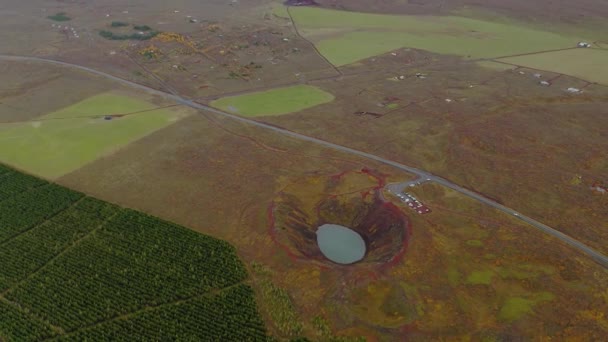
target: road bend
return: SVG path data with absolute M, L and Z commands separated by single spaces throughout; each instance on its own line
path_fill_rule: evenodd
M 10 61 L 38 62 L 62 66 L 80 70 L 101 76 L 144 91 L 170 99 L 177 103 L 199 110 L 209 112 L 241 122 L 275 132 L 292 138 L 317 144 L 329 148 L 379 162 L 416 175 L 425 181 L 437 183 L 512 216 L 560 240 L 587 255 L 598 264 L 608 269 L 608 257 L 577 240 L 559 231 L 481 195 L 451 182 L 426 171 L 389 160 L 372 154 L 291 131 L 280 127 L 221 111 L 175 94 L 171 94 L 100 71 L 80 65 L 45 58 L 26 56 L 0 55 L 0 59 Z

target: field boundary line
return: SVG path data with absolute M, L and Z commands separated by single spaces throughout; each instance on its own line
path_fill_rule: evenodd
M 309 85 L 314 86 L 314 83 L 326 81 L 331 80 L 335 80 L 339 78 L 345 78 L 363 75 L 364 74 L 369 74 L 370 72 L 366 71 L 364 72 L 352 73 L 348 74 L 325 76 L 299 81 L 280 82 L 272 85 L 231 92 L 222 93 L 196 98 L 196 100 L 200 101 L 204 101 L 207 103 L 211 101 L 216 100 L 227 97 L 232 97 L 254 93 L 267 91 L 300 85 Z
M 559 52 L 564 51 L 582 49 L 578 47 L 569 47 L 567 48 L 563 48 L 546 50 L 542 50 L 533 52 L 521 53 L 517 54 L 500 56 L 487 58 L 483 58 L 480 60 L 487 60 L 491 61 L 495 59 L 508 58 L 527 56 L 539 54 L 550 53 Z
M 69 337 L 82 331 L 89 330 L 106 323 L 123 319 L 128 319 L 132 317 L 145 312 L 159 310 L 168 307 L 185 303 L 196 299 L 208 297 L 211 298 L 225 291 L 240 285 L 249 283 L 249 279 L 245 279 L 243 280 L 225 287 L 217 289 L 213 289 L 207 292 L 191 296 L 187 298 L 175 300 L 170 302 L 163 303 L 156 305 L 145 306 L 138 310 L 122 314 L 98 321 L 93 323 L 68 332 L 64 332 L 61 336 L 56 336 L 45 339 L 44 341 L 51 341 L 57 338 Z
M 61 334 L 63 333 L 63 329 L 57 326 L 55 326 L 44 320 L 39 317 L 31 312 L 23 309 L 18 303 L 11 301 L 7 299 L 2 296 L 0 296 L 0 301 L 4 302 L 9 305 L 15 308 L 20 312 L 24 314 L 30 318 L 49 327 L 51 330 L 57 334 Z M 0 342 L 5 341 L 3 340 L 2 340 L 0 335 Z
M 33 122 L 55 121 L 60 120 L 80 119 L 91 118 L 95 118 L 105 116 L 119 116 L 121 117 L 126 116 L 130 116 L 134 115 L 143 114 L 150 112 L 180 106 L 184 106 L 181 104 L 172 104 L 158 107 L 131 112 L 125 113 L 115 113 L 105 114 L 89 115 L 81 116 L 65 117 L 49 118 L 36 120 L 34 119 L 20 121 L 4 122 L 0 122 L 0 124 L 15 124 Z
M 30 227 L 23 231 L 19 232 L 5 240 L 0 242 L 0 246 L 4 246 L 5 244 L 26 233 L 50 221 L 56 217 L 63 212 L 70 209 L 83 200 L 88 196 L 83 194 L 83 196 L 65 208 L 52 215 L 41 222 Z M 47 183 L 40 186 L 32 188 L 18 194 L 17 195 L 29 192 L 40 187 L 55 184 L 53 183 Z
M 0 298 L 5 298 L 6 294 L 26 282 L 34 276 L 39 273 L 56 260 L 65 254 L 70 250 L 81 243 L 84 240 L 99 230 L 112 219 L 122 211 L 119 209 L 96 227 L 90 231 L 80 238 L 74 241 L 57 254 L 35 270 L 19 281 L 17 282 L 7 289 L 0 293 Z M 87 198 L 88 196 L 82 197 Z
M 343 72 L 336 66 L 327 59 L 318 49 L 314 43 L 306 38 L 300 33 L 296 24 L 295 20 L 294 20 L 290 10 L 290 6 L 286 6 L 286 10 L 289 16 L 289 19 L 295 32 L 297 36 L 307 42 L 313 48 L 317 55 L 330 65 L 333 70 L 339 75 L 337 76 L 343 76 Z
M 489 60 L 491 61 L 502 64 L 509 65 L 517 67 L 522 68 L 539 71 L 549 73 L 553 73 L 562 76 L 570 77 L 583 82 L 593 84 L 595 85 L 606 86 L 606 84 L 595 82 L 588 80 L 575 76 L 554 71 L 547 70 L 535 68 L 523 65 L 502 61 L 499 59 L 495 59 L 493 60 Z M 509 57 L 499 57 L 502 58 L 511 58 Z

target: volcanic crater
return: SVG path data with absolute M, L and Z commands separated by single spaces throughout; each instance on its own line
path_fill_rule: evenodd
M 366 169 L 328 176 L 324 175 L 312 176 L 301 179 L 285 187 L 277 196 L 270 206 L 269 215 L 271 224 L 270 232 L 276 242 L 294 259 L 307 260 L 331 266 L 338 266 L 323 254 L 317 242 L 317 230 L 324 225 L 337 225 L 350 228 L 361 236 L 365 243 L 365 254 L 363 258 L 347 267 L 364 264 L 389 264 L 398 261 L 405 251 L 409 238 L 409 221 L 399 208 L 381 198 L 381 190 L 384 185 L 384 177 Z

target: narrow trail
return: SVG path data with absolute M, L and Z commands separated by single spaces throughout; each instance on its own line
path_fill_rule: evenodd
M 27 308 L 24 308 L 17 302 L 7 299 L 6 296 L 9 292 L 17 288 L 39 273 L 69 251 L 80 244 L 84 240 L 99 230 L 111 219 L 119 213 L 116 212 L 83 236 L 68 245 L 61 251 L 25 277 L 13 284 L 7 289 L 0 293 L 0 300 L 4 301 L 12 305 L 25 314 L 31 316 L 37 321 L 42 322 L 51 328 L 55 332 L 59 334 L 63 334 L 66 332 L 59 326 L 55 325 Z M 69 207 L 60 212 L 61 213 L 73 207 L 78 203 L 85 199 L 88 196 L 84 196 Z M 47 222 L 53 219 L 51 218 L 34 227 L 38 227 L 46 222 Z
M 6 304 L 11 306 L 21 313 L 28 317 L 31 320 L 47 326 L 49 328 L 56 334 L 62 334 L 64 333 L 63 329 L 57 326 L 51 324 L 47 321 L 30 312 L 23 309 L 19 304 L 0 296 L 0 302 L 4 302 Z M 5 342 L 1 338 L 0 336 L 0 342 Z
M 336 75 L 323 76 L 315 78 L 305 80 L 284 82 L 278 83 L 272 85 L 237 91 L 217 94 L 204 97 L 198 98 L 198 100 L 203 101 L 210 101 L 225 97 L 228 97 L 241 95 L 248 94 L 276 89 L 278 89 L 301 84 L 310 84 L 315 82 L 319 82 L 339 79 L 343 80 L 350 77 L 354 77 L 364 75 L 371 72 L 365 71 L 364 72 Z
M 168 85 L 164 80 L 135 59 L 128 54 L 126 54 L 126 55 L 130 61 L 136 65 L 150 76 L 156 80 L 166 91 L 175 95 L 179 94 L 178 93 L 175 89 Z
M 14 240 L 26 234 L 40 226 L 47 223 L 51 221 L 55 218 L 60 215 L 65 211 L 70 209 L 74 207 L 83 200 L 87 196 L 84 196 L 79 199 L 63 209 L 62 209 L 45 219 L 39 223 L 32 226 L 24 230 L 20 231 L 9 237 L 4 240 L 0 241 L 0 248 L 10 243 Z M 34 191 L 39 188 L 49 185 L 49 183 L 45 183 L 31 188 L 30 188 L 18 194 L 12 196 L 7 199 L 9 199 L 29 192 Z M 10 289 L 7 289 L 0 293 L 0 297 L 6 294 Z
M 63 332 L 61 335 L 45 339 L 44 341 L 55 341 L 58 339 L 63 339 L 83 331 L 89 330 L 107 323 L 115 321 L 128 319 L 143 313 L 157 310 L 172 306 L 183 304 L 196 299 L 205 298 L 211 298 L 223 292 L 244 284 L 249 284 L 250 280 L 246 279 L 239 282 L 225 287 L 211 290 L 207 292 L 195 295 L 187 298 L 174 300 L 174 301 L 154 305 L 146 306 L 138 310 L 111 317 L 67 332 Z
M 104 72 L 80 65 L 55 60 L 36 57 L 5 55 L 0 55 L 1 60 L 40 62 L 79 70 L 102 76 L 115 81 L 149 93 L 158 95 L 195 109 L 212 113 L 243 123 L 271 131 L 291 138 L 316 144 L 345 153 L 355 155 L 390 166 L 444 186 L 503 212 L 513 216 L 577 249 L 591 258 L 604 268 L 608 269 L 608 257 L 572 237 L 531 218 L 527 217 L 512 209 L 498 203 L 479 194 L 453 183 L 448 180 L 423 170 L 396 162 L 376 155 L 292 131 L 282 127 L 221 111 L 186 98 L 154 89 Z

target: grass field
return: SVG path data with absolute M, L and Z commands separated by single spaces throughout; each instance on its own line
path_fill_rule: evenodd
M 475 6 L 468 6 L 450 12 L 456 16 L 476 19 L 510 25 L 515 25 L 521 27 L 526 27 L 537 30 L 553 32 L 562 35 L 583 37 L 585 41 L 596 41 L 604 39 L 608 30 L 607 22 L 599 17 L 581 16 L 580 20 L 566 20 L 568 19 L 558 20 L 552 19 L 548 16 L 531 20 L 534 16 L 529 13 L 519 18 L 508 15 L 501 11 L 495 11 Z
M 492 61 L 481 61 L 476 63 L 478 65 L 482 67 L 498 71 L 502 71 L 511 70 L 515 68 L 516 67 L 507 64 L 499 63 Z
M 258 312 L 252 289 L 244 283 L 248 275 L 234 248 L 228 243 L 135 211 L 121 208 L 60 186 L 42 181 L 32 182 L 33 177 L 9 170 L 10 174 L 24 179 L 0 183 L 0 193 L 7 194 L 6 188 L 14 190 L 13 183 L 21 184 L 21 192 L 13 192 L 0 198 L 0 341 L 38 341 L 56 337 L 64 341 L 138 340 L 257 341 L 266 339 L 265 326 Z
M 275 89 L 267 91 L 223 98 L 212 102 L 211 105 L 217 108 L 245 116 L 252 117 L 285 114 L 298 111 L 332 101 L 334 96 L 316 87 L 305 85 L 297 85 L 297 86 Z
M 6 124 L 0 124 L 0 161 L 41 176 L 52 179 L 72 171 L 100 157 L 169 124 L 177 118 L 178 114 L 165 109 L 153 110 L 155 106 L 147 102 L 120 95 L 108 93 L 91 97 L 73 105 L 30 121 Z M 145 112 L 107 120 L 102 119 L 104 115 L 133 113 L 140 111 Z
M 599 49 L 592 49 L 586 48 L 530 55 L 500 59 L 505 62 L 532 68 L 560 73 L 577 77 L 592 82 L 608 85 L 608 51 Z
M 485 58 L 570 47 L 577 43 L 578 39 L 524 27 L 478 20 L 454 16 L 404 16 L 369 14 L 339 11 L 308 7 L 290 8 L 294 20 L 301 29 L 302 34 L 314 42 L 322 54 L 334 64 L 340 66 L 403 47 L 416 48 L 438 53 L 474 58 Z

